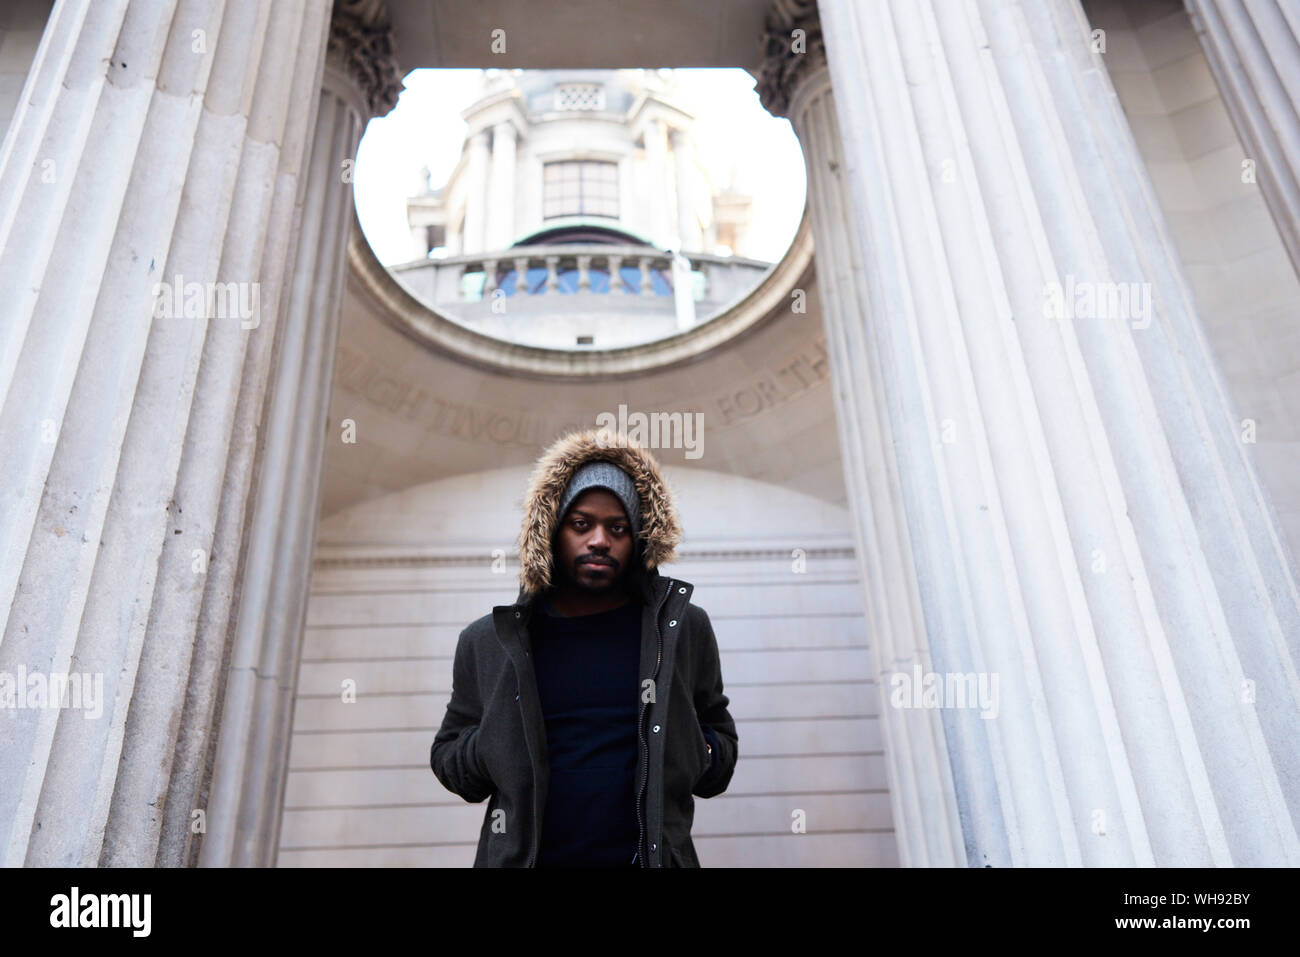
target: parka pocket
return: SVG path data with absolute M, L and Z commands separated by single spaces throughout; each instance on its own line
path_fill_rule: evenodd
M 712 766 L 712 757 L 709 742 L 698 721 L 695 721 L 695 727 L 697 742 L 696 749 L 700 758 L 699 769 L 695 777 L 696 784 L 705 776 Z
M 471 731 L 466 743 L 467 751 L 467 760 L 474 773 L 483 781 L 485 785 L 490 786 L 494 792 L 497 786 L 488 771 L 484 757 L 479 748 L 479 737 L 482 725 L 476 725 Z

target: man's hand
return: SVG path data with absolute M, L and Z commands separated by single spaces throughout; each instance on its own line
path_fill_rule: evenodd
M 478 749 L 478 735 L 481 730 L 482 707 L 473 670 L 472 655 L 463 631 L 458 641 L 453 666 L 453 687 L 444 718 L 431 748 L 431 766 L 435 775 L 448 790 L 473 803 L 481 802 L 495 791 L 495 785 L 487 774 Z

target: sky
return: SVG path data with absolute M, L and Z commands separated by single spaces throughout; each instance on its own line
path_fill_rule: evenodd
M 698 160 L 720 186 L 734 179 L 737 188 L 754 196 L 753 219 L 749 253 L 755 258 L 774 262 L 783 256 L 798 226 L 805 200 L 805 174 L 801 150 L 788 120 L 771 116 L 760 104 L 751 74 L 739 69 L 676 69 L 681 87 L 675 98 L 696 116 L 694 131 Z M 422 188 L 421 167 L 427 163 L 435 189 L 445 182 L 461 152 L 466 126 L 459 114 L 474 98 L 481 81 L 482 70 L 420 69 L 408 74 L 397 106 L 388 116 L 371 120 L 359 147 L 354 178 L 354 195 L 361 227 L 380 261 L 387 266 L 408 261 L 417 256 L 405 219 L 405 199 Z

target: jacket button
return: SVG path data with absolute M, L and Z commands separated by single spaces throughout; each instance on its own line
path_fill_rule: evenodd
M 658 733 L 660 731 L 660 727 L 659 725 L 655 725 L 652 729 L 654 733 Z
M 657 851 L 657 844 L 653 842 L 650 846 L 652 851 Z
M 686 593 L 686 588 L 684 587 L 680 587 L 679 589 L 679 593 L 684 594 Z
M 675 627 L 677 623 L 677 620 L 670 620 L 669 625 L 671 627 Z
M 521 617 L 521 612 L 516 610 L 515 615 L 516 619 Z

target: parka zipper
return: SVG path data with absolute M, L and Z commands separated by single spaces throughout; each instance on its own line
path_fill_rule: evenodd
M 643 699 L 639 716 L 638 734 L 643 748 L 644 759 L 642 780 L 638 792 L 636 807 L 639 828 L 638 855 L 642 867 L 649 867 L 646 857 L 646 823 L 641 814 L 642 800 L 648 780 L 648 769 L 649 763 L 648 742 L 644 736 L 645 710 L 646 703 Z M 662 654 L 662 635 L 659 623 L 660 612 L 675 582 L 670 580 L 667 589 L 655 609 L 654 618 L 656 631 L 657 649 L 655 668 L 651 677 L 652 685 L 657 700 L 657 680 Z
M 530 850 L 530 857 L 526 867 L 531 868 L 535 866 L 536 855 L 540 844 L 540 823 L 537 818 L 536 797 L 537 785 L 535 769 L 533 775 L 533 791 L 530 803 L 532 808 L 534 822 L 532 846 Z M 523 707 L 517 691 L 516 697 L 521 713 L 521 720 L 526 722 L 527 718 L 523 713 Z
M 531 802 L 534 820 L 534 828 L 533 843 L 530 849 L 530 856 L 527 867 L 534 867 L 538 847 L 540 842 L 539 825 L 536 813 L 536 771 L 533 775 L 533 792 Z M 516 701 L 520 707 L 521 720 L 526 722 L 527 718 L 524 714 L 517 681 Z
M 534 823 L 532 844 L 530 848 L 530 856 L 526 866 L 530 868 L 534 867 L 540 844 L 540 829 L 541 823 L 538 819 L 536 798 L 537 788 L 537 776 L 536 769 L 533 769 L 533 773 L 531 806 Z M 528 718 L 524 712 L 519 689 L 518 675 L 516 675 L 516 701 L 520 707 L 521 720 L 526 726 Z M 523 643 L 523 623 L 520 616 L 521 613 L 517 606 L 516 613 L 516 634 L 520 639 L 521 647 Z M 528 652 L 525 647 L 524 653 L 528 657 Z

